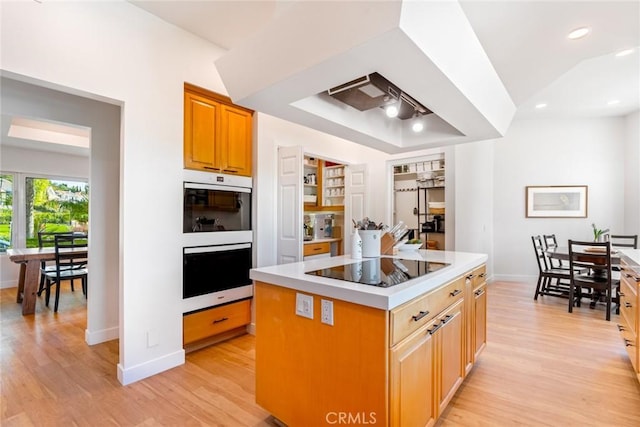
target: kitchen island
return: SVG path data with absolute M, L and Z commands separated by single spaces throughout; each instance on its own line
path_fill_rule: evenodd
M 620 315 L 618 327 L 626 350 L 632 365 L 635 374 L 640 382 L 640 351 L 638 345 L 640 342 L 640 317 L 638 309 L 640 305 L 640 249 L 625 249 L 620 250 L 621 265 L 621 272 L 619 294 L 620 302 L 619 300 Z
M 343 424 L 391 426 L 431 425 L 435 422 L 463 381 L 486 342 L 486 293 L 485 270 L 486 255 L 456 252 L 422 250 L 410 252 L 400 252 L 398 256 L 357 260 L 344 256 L 252 269 L 251 278 L 255 281 L 256 335 L 256 401 L 284 424 L 294 426 Z M 370 285 L 379 282 L 387 283 L 382 286 Z

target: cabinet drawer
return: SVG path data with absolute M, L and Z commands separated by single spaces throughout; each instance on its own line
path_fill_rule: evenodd
M 303 253 L 304 256 L 317 255 L 317 254 L 330 253 L 330 242 L 320 242 L 318 243 L 308 243 L 304 244 Z
M 391 311 L 390 319 L 391 325 L 391 346 L 396 344 L 409 335 L 427 323 L 435 316 L 455 302 L 462 298 L 465 284 L 465 278 L 463 276 L 436 290 L 428 294 L 413 300 Z
M 624 344 L 629 357 L 633 366 L 634 372 L 639 373 L 639 362 L 638 358 L 640 357 L 638 347 L 638 340 L 637 335 L 630 330 L 623 320 L 622 324 L 618 326 Z
M 638 300 L 636 290 L 632 287 L 636 285 L 630 283 L 627 278 L 624 278 L 624 272 L 620 284 L 620 315 L 628 324 L 630 330 L 634 333 L 636 333 L 638 310 L 637 304 Z
M 251 318 L 250 303 L 250 299 L 244 300 L 205 310 L 183 316 L 183 344 L 189 344 L 250 323 Z
M 474 288 L 480 285 L 486 281 L 486 265 L 483 265 L 473 270 L 471 274 L 473 275 L 472 279 Z

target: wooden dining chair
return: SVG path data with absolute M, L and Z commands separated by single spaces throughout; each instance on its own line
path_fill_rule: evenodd
M 542 236 L 531 236 L 539 272 L 534 299 L 537 300 L 539 295 L 546 295 L 566 298 L 569 294 L 569 285 L 570 275 L 569 270 L 556 268 L 551 267 L 548 263 Z
M 38 239 L 38 247 L 41 249 L 47 247 L 55 247 L 55 236 L 60 235 L 72 235 L 72 232 L 69 231 L 65 232 L 48 232 L 40 231 L 37 233 Z M 56 267 L 55 264 L 48 263 L 47 261 L 42 261 L 40 268 L 40 281 L 38 291 L 37 293 L 39 297 L 44 290 L 45 280 L 45 276 L 47 272 L 55 271 Z M 71 290 L 74 291 L 73 281 L 71 284 Z
M 612 294 L 612 287 L 619 282 L 619 273 L 612 271 L 611 256 L 611 242 L 591 242 L 568 240 L 569 250 L 570 280 L 568 312 L 572 312 L 574 306 L 580 307 L 584 289 L 589 289 L 592 300 L 590 307 L 594 308 L 604 292 L 606 308 L 606 320 L 609 321 L 611 316 Z M 585 269 L 586 273 L 578 270 Z
M 615 235 L 611 234 L 609 237 L 609 242 L 610 240 L 612 248 L 627 248 L 638 249 L 638 235 Z
M 542 237 L 545 248 L 545 250 L 554 249 L 558 248 L 557 238 L 555 234 L 551 234 L 549 235 L 543 235 Z M 563 262 L 563 260 L 556 258 L 552 258 L 547 255 L 547 262 L 549 267 L 559 269 L 569 270 L 569 266 Z
M 82 255 L 70 252 L 76 249 L 86 249 L 88 245 L 86 239 L 79 239 L 73 235 L 57 235 L 55 238 L 55 271 L 50 271 L 45 274 L 45 306 L 49 306 L 51 287 L 56 286 L 55 293 L 54 312 L 58 311 L 61 282 L 67 280 L 81 279 L 83 292 L 87 296 L 87 285 L 88 271 L 87 267 L 88 259 L 86 252 Z

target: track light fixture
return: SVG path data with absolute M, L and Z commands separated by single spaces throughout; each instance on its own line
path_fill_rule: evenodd
M 387 116 L 387 117 L 392 118 L 397 117 L 399 112 L 399 109 L 397 105 L 395 104 L 390 104 L 385 107 L 385 112 Z

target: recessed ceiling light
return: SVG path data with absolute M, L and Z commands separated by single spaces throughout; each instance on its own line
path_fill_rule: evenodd
M 424 124 L 422 121 L 422 120 L 417 119 L 413 122 L 412 126 L 412 130 L 417 133 L 421 132 L 424 128 Z
M 540 104 L 536 104 L 535 107 L 537 109 L 541 109 L 547 107 L 547 104 L 545 103 L 538 103 Z
M 621 57 L 626 56 L 632 53 L 633 53 L 634 49 L 632 48 L 628 48 L 630 49 L 625 49 L 616 53 L 615 56 L 617 57 Z
M 572 40 L 579 39 L 583 37 L 584 37 L 590 33 L 590 28 L 588 27 L 581 27 L 572 31 L 568 34 L 568 38 Z
M 620 101 L 618 100 L 610 100 L 612 101 L 608 101 L 607 105 L 615 105 L 620 103 Z

